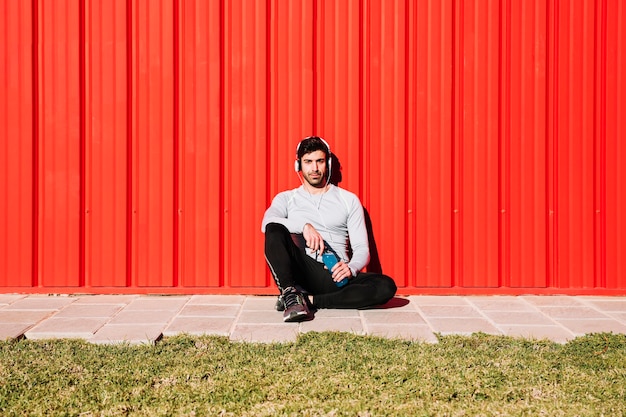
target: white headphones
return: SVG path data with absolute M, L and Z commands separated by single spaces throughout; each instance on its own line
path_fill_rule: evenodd
M 296 159 L 294 163 L 294 168 L 296 172 L 301 171 L 301 166 L 300 159 L 298 156 L 299 149 L 302 143 L 306 140 L 313 139 L 317 139 L 321 141 L 325 145 L 327 149 L 327 157 L 328 177 L 329 179 L 331 174 L 332 160 L 331 156 L 332 154 L 329 144 L 322 138 L 317 136 L 310 136 L 303 139 L 298 144 L 296 150 Z

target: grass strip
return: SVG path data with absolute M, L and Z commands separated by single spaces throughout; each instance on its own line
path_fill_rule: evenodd
M 530 415 L 569 416 L 623 415 L 626 402 L 626 336 L 603 333 L 577 338 L 565 344 L 482 334 L 440 337 L 435 344 L 326 332 L 302 334 L 295 343 L 275 344 L 235 343 L 223 337 L 198 337 L 182 336 L 167 338 L 153 346 L 97 345 L 78 340 L 18 341 L 0 342 L 0 415 L 117 416 L 396 416 Z

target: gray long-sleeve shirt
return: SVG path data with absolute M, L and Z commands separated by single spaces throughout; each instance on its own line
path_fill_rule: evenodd
M 330 184 L 328 190 L 321 194 L 310 194 L 301 186 L 295 189 L 282 192 L 276 195 L 263 217 L 261 230 L 265 233 L 265 228 L 268 223 L 278 223 L 283 225 L 292 233 L 302 233 L 305 224 L 309 223 L 318 231 L 325 241 L 348 265 L 354 275 L 368 264 L 370 259 L 368 236 L 364 218 L 363 208 L 357 196 L 350 192 Z M 321 262 L 321 255 L 306 248 L 307 254 Z M 352 258 L 348 256 L 351 248 Z

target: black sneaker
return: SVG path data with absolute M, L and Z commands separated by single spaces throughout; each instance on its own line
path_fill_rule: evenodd
M 276 310 L 279 311 L 283 311 L 285 310 L 285 306 L 283 296 L 281 295 L 279 295 L 276 302 L 275 307 Z
M 277 311 L 281 312 L 285 310 L 285 306 L 284 299 L 283 295 L 279 295 L 276 300 L 275 307 L 276 311 Z M 309 308 L 309 310 L 315 310 L 311 304 L 310 305 L 309 301 L 307 297 L 308 291 L 296 284 L 295 288 L 304 295 L 305 300 L 308 304 Z
M 284 309 L 283 317 L 285 322 L 298 322 L 311 319 L 312 317 L 306 300 L 302 293 L 293 287 L 288 287 L 283 291 L 282 298 Z

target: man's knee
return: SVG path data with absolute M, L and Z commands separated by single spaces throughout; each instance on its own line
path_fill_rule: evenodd
M 392 278 L 391 278 L 383 274 L 381 282 L 380 289 L 381 297 L 384 301 L 382 302 L 385 303 L 390 300 L 394 297 L 397 291 L 397 286 Z
M 265 227 L 265 232 L 266 236 L 268 234 L 285 233 L 289 234 L 289 233 L 288 229 L 284 225 L 277 223 L 268 223 Z
M 284 225 L 276 223 L 270 223 L 266 225 L 265 232 L 265 250 L 266 254 L 271 253 L 275 251 L 279 251 L 290 250 L 292 243 L 291 233 L 289 231 Z
M 305 251 L 306 243 L 302 234 L 300 233 L 291 233 L 284 225 L 277 223 L 268 223 L 265 228 L 265 238 L 266 246 L 276 244 L 291 245 L 292 242 L 298 249 Z
M 269 243 L 271 244 L 286 241 L 286 239 L 290 234 L 288 230 L 284 225 L 277 223 L 268 223 L 265 228 L 265 238 L 266 244 Z

